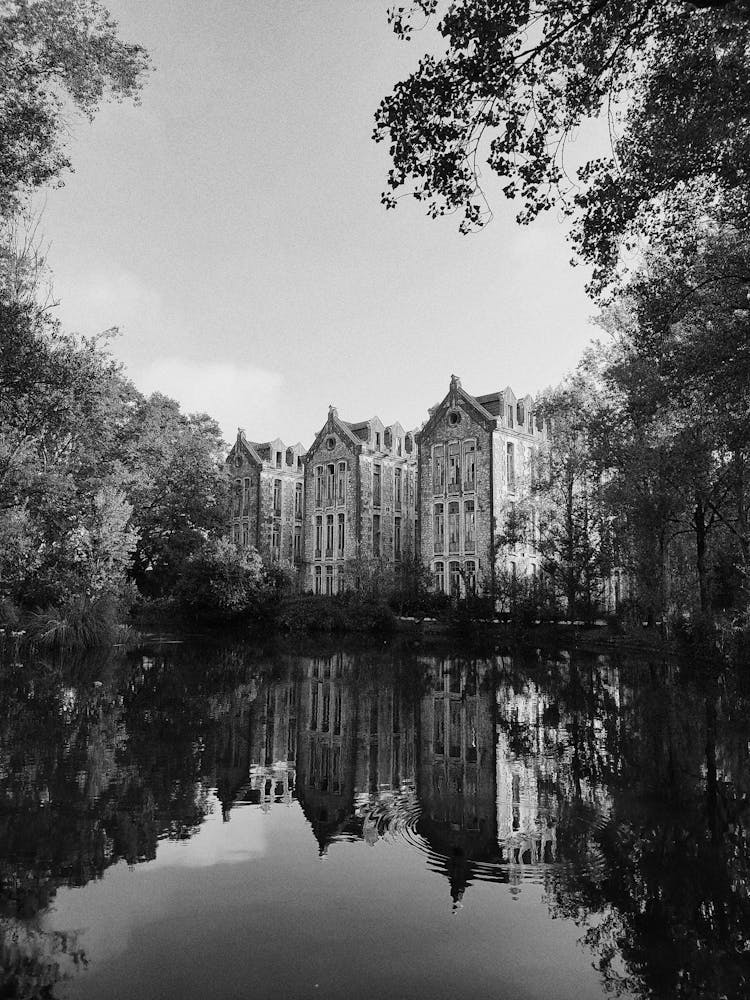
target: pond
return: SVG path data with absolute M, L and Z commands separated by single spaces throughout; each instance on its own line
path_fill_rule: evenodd
M 569 652 L 473 652 L 458 645 L 432 648 L 401 645 L 265 647 L 245 643 L 157 642 L 130 653 L 77 662 L 22 658 L 4 665 L 0 690 L 0 996 L 94 998 L 492 998 L 739 997 L 750 993 L 749 804 L 750 692 L 741 677 L 688 664 Z

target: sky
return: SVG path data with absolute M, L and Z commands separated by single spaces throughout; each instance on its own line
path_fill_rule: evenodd
M 518 227 L 493 178 L 484 181 L 496 218 L 477 235 L 460 236 L 456 216 L 432 221 L 412 198 L 387 212 L 379 202 L 389 164 L 386 146 L 371 139 L 377 104 L 438 40 L 422 31 L 408 44 L 396 39 L 386 21 L 387 0 L 108 0 L 122 37 L 145 45 L 154 64 L 138 107 L 126 102 L 105 104 L 93 122 L 74 120 L 68 147 L 74 167 L 62 187 L 44 192 L 43 222 L 60 317 L 67 328 L 88 335 L 116 326 L 121 331 L 111 347 L 139 389 L 173 395 L 188 412 L 205 411 L 217 417 L 230 443 L 241 425 L 251 439 L 311 443 L 333 403 L 344 420 L 358 421 L 376 414 L 387 424 L 398 420 L 407 428 L 419 427 L 456 373 L 469 393 L 484 394 L 511 385 L 518 395 L 535 394 L 573 368 L 595 331 L 589 319 L 596 310 L 585 294 L 586 269 L 572 268 L 564 221 L 553 211 L 529 227 Z M 587 135 L 573 155 L 595 153 L 596 139 Z

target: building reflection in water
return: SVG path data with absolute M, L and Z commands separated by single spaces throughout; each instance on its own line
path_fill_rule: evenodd
M 266 810 L 298 800 L 323 856 L 335 842 L 361 839 L 374 846 L 381 838 L 404 838 L 424 854 L 430 868 L 447 878 L 454 909 L 461 906 L 467 887 L 477 878 L 505 882 L 516 888 L 537 868 L 557 861 L 561 800 L 574 792 L 607 813 L 606 795 L 576 772 L 575 747 L 544 693 L 526 676 L 514 677 L 510 659 L 421 658 L 421 677 L 400 675 L 397 666 L 385 677 L 380 669 L 368 675 L 360 660 L 339 653 L 326 657 L 295 659 L 284 679 L 271 682 L 235 708 L 217 769 L 218 792 L 226 820 L 234 803 L 253 803 Z

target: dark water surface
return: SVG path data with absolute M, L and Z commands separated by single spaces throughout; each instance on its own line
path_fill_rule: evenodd
M 750 693 L 734 673 L 684 665 L 569 653 L 472 656 L 457 647 L 438 653 L 389 646 L 355 651 L 321 647 L 271 653 L 249 645 L 184 642 L 78 663 L 27 659 L 4 666 L 0 687 L 0 997 L 141 998 L 476 998 L 731 997 L 750 996 L 749 801 Z

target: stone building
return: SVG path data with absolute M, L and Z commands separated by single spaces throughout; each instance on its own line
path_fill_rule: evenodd
M 374 572 L 376 567 L 398 565 L 413 558 L 415 552 L 416 450 L 413 433 L 405 431 L 398 422 L 386 427 L 377 417 L 357 423 L 343 421 L 334 407 L 330 407 L 327 419 L 305 457 L 305 513 L 304 548 L 305 588 L 319 594 L 334 594 L 363 583 L 362 576 Z
M 495 592 L 498 574 L 535 576 L 539 572 L 536 511 L 530 489 L 534 470 L 534 457 L 547 431 L 536 418 L 532 397 L 517 398 L 510 388 L 476 398 L 463 389 L 459 378 L 452 376 L 447 396 L 430 410 L 430 416 L 418 434 L 418 501 L 419 545 L 422 563 L 431 570 L 435 590 L 458 596 L 488 588 Z M 501 545 L 498 540 L 509 525 L 523 524 L 523 531 L 505 532 L 510 541 Z
M 261 555 L 274 559 L 282 559 L 301 565 L 303 553 L 304 492 L 304 462 L 305 450 L 300 443 L 287 447 L 281 439 L 261 443 L 249 441 L 240 427 L 235 443 L 226 460 L 227 473 L 232 483 L 230 523 L 230 535 L 237 544 L 255 547 Z

